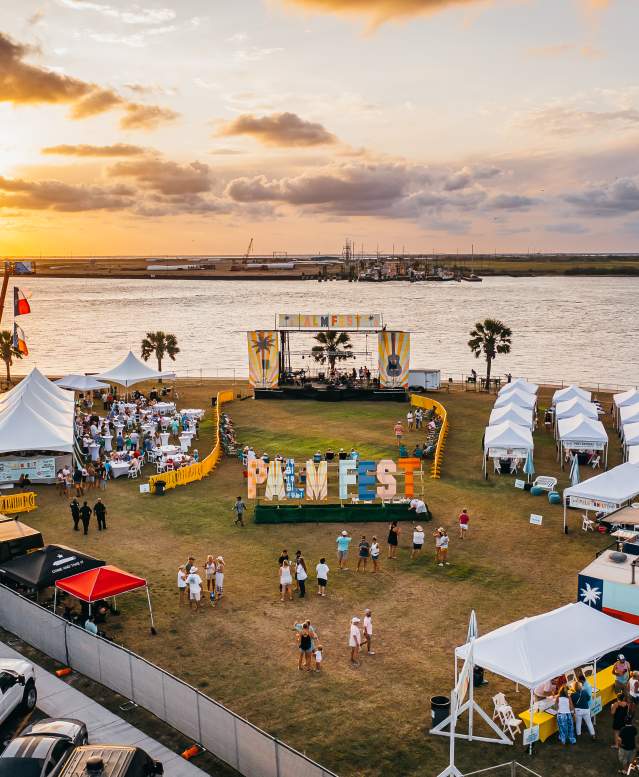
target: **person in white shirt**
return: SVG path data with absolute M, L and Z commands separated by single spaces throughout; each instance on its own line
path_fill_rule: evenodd
M 447 557 L 449 542 L 449 538 L 445 529 L 440 527 L 439 532 L 439 566 L 449 565 L 451 564 L 447 561 Z
M 425 514 L 427 511 L 426 505 L 424 501 L 418 498 L 414 498 L 410 501 L 408 509 L 409 511 L 414 510 L 418 516 L 420 514 Z
M 364 638 L 368 655 L 375 655 L 374 651 L 372 651 L 371 646 L 373 630 L 372 616 L 372 612 L 368 607 L 365 611 L 365 615 L 363 625 Z
M 373 536 L 370 548 L 370 553 L 373 566 L 373 573 L 380 571 L 379 563 L 380 553 L 380 549 L 378 541 L 376 536 Z
M 317 594 L 321 596 L 326 596 L 326 589 L 328 578 L 329 568 L 324 557 L 322 557 L 316 567 L 318 589 Z
M 323 658 L 323 646 L 318 644 L 315 648 L 314 652 L 315 666 L 315 672 L 321 672 L 321 666 Z
M 425 535 L 424 531 L 421 525 L 417 525 L 413 532 L 413 545 L 411 553 L 411 558 L 413 559 L 421 553 L 424 541 Z
M 184 566 L 179 566 L 177 574 L 177 585 L 179 592 L 179 604 L 183 606 L 186 593 L 187 585 L 187 577 Z
M 200 608 L 200 601 L 201 597 L 202 581 L 201 577 L 197 574 L 198 568 L 192 566 L 186 581 L 189 587 L 189 603 L 191 610 L 195 602 L 195 609 L 197 612 Z
M 407 427 L 408 431 L 412 431 L 414 427 L 414 417 L 413 412 L 409 410 L 406 415 L 407 425 Z
M 361 664 L 358 659 L 361 642 L 361 634 L 359 626 L 360 620 L 358 617 L 352 617 L 349 636 L 349 647 L 351 648 L 350 661 L 353 668 L 357 667 Z

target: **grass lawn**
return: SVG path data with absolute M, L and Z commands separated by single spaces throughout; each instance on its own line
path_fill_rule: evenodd
M 513 488 L 512 477 L 481 479 L 481 435 L 494 397 L 462 392 L 438 395 L 448 409 L 451 426 L 440 481 L 425 479 L 425 495 L 436 524 L 449 527 L 451 567 L 436 567 L 430 541 L 420 560 L 409 559 L 410 523 L 405 523 L 398 560 L 385 560 L 386 524 L 233 526 L 232 506 L 235 495 L 246 493 L 240 462 L 227 458 L 207 480 L 171 491 L 164 498 L 138 495 L 138 482 L 112 482 L 103 496 L 108 508 L 108 532 L 99 534 L 93 525 L 88 538 L 73 531 L 67 503 L 48 487 L 37 488 L 39 509 L 25 520 L 43 531 L 46 541 L 70 545 L 149 577 L 160 636 L 149 637 L 142 594 L 121 598 L 122 618 L 107 627 L 115 639 L 187 680 L 248 719 L 345 777 L 381 775 L 436 775 L 447 762 L 448 740 L 427 736 L 431 695 L 449 692 L 453 681 L 453 648 L 464 642 L 470 609 L 476 609 L 481 634 L 520 617 L 535 614 L 575 600 L 577 573 L 607 540 L 581 531 L 577 511 L 571 511 L 571 533 L 562 535 L 562 509 Z M 391 427 L 407 407 L 393 403 L 246 402 L 228 404 L 240 441 L 261 450 L 303 458 L 318 449 L 356 446 L 363 456 L 378 458 L 397 455 Z M 616 769 L 609 741 L 610 723 L 607 712 L 601 718 L 601 741 L 584 741 L 570 750 L 550 741 L 540 746 L 530 765 L 545 777 L 562 773 L 593 777 Z M 177 567 L 191 552 L 201 567 L 207 554 L 223 555 L 227 563 L 223 606 L 196 615 L 178 606 L 175 582 Z M 302 550 L 312 572 L 320 556 L 325 555 L 331 569 L 327 599 L 318 599 L 311 584 L 307 600 L 279 603 L 277 558 L 282 547 Z M 336 572 L 335 537 L 342 528 L 380 538 L 384 549 L 380 575 L 355 571 Z M 292 624 L 309 616 L 325 646 L 323 674 L 299 673 Z M 347 638 L 351 615 L 362 615 L 365 606 L 374 610 L 376 656 L 363 659 L 359 670 L 349 668 Z M 461 743 L 458 766 L 468 771 L 517 757 L 527 762 L 521 747 Z M 539 474 L 559 475 L 561 488 L 568 484 L 567 472 L 560 475 L 551 434 L 542 429 L 536 433 L 535 467 Z M 489 683 L 479 693 L 491 715 L 490 695 L 503 690 L 517 713 L 528 706 L 527 691 L 517 694 L 509 682 L 488 675 Z M 211 384 L 181 388 L 180 405 L 207 407 L 216 388 Z M 457 539 L 456 516 L 466 506 L 471 514 L 470 538 L 462 543 Z M 212 425 L 204 423 L 198 446 L 201 454 L 211 449 Z M 621 461 L 615 434 L 611 431 L 611 466 Z M 530 526 L 529 513 L 543 513 L 543 526 Z

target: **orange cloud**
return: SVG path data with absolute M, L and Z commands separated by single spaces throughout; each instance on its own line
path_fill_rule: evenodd
M 253 137 L 264 145 L 283 147 L 305 147 L 337 143 L 337 137 L 326 130 L 322 124 L 304 120 L 294 113 L 284 112 L 259 117 L 252 114 L 244 114 L 221 126 L 216 133 L 219 136 L 230 136 L 245 135 Z
M 158 106 L 129 102 L 113 90 L 70 76 L 63 75 L 25 62 L 25 58 L 36 50 L 31 47 L 14 41 L 0 31 L 0 102 L 7 102 L 15 105 L 42 104 L 67 104 L 71 106 L 70 116 L 74 119 L 83 119 L 115 109 L 124 110 L 124 115 L 119 122 L 122 129 L 153 129 L 163 122 L 175 119 L 179 115 L 169 109 Z
M 173 161 L 167 161 L 155 158 L 131 161 L 115 163 L 108 171 L 110 176 L 132 178 L 141 186 L 147 189 L 169 195 L 197 194 L 209 191 L 212 186 L 212 178 L 209 166 L 198 161 L 182 165 Z
M 110 187 L 68 184 L 58 181 L 29 181 L 21 179 L 8 179 L 0 176 L 0 209 L 49 210 L 65 212 L 75 212 L 95 210 L 119 210 L 131 206 L 135 201 L 133 197 L 135 191 L 129 187 L 121 185 Z
M 369 17 L 374 25 L 380 24 L 389 20 L 433 13 L 443 10 L 449 7 L 460 5 L 478 4 L 484 0 L 284 0 L 289 4 L 295 5 L 312 11 L 365 16 Z
M 42 149 L 42 153 L 46 155 L 74 156 L 83 157 L 114 157 L 135 156 L 144 154 L 148 150 L 143 147 L 129 144 L 118 143 L 112 145 L 102 146 L 98 146 L 86 144 L 79 144 L 75 145 L 63 144 L 47 147 Z

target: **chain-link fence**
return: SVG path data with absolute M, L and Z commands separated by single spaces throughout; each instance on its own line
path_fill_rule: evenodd
M 123 647 L 93 635 L 0 584 L 0 626 L 51 657 L 134 702 L 199 744 L 246 777 L 337 777 L 334 773 L 322 767 L 240 717 L 191 686 Z

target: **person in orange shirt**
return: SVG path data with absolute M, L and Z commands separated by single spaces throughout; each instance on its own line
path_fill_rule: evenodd
M 398 421 L 394 427 L 394 431 L 398 445 L 400 445 L 403 437 L 404 431 L 401 421 Z

